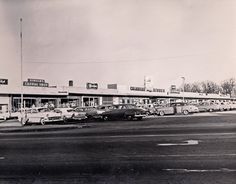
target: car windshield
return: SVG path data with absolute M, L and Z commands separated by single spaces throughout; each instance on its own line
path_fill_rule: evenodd
M 73 109 L 68 109 L 67 112 L 73 112 L 75 110 Z
M 62 111 L 58 109 L 54 109 L 54 112 L 59 113 L 63 112 Z
M 74 109 L 78 112 L 84 112 L 86 110 L 82 108 L 76 108 L 78 109 Z

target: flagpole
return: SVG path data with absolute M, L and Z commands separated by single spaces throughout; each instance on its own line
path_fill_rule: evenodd
M 22 43 L 23 39 L 22 41 L 23 37 L 22 30 L 22 23 L 23 19 L 21 17 L 20 20 L 20 52 L 21 68 L 21 72 L 20 70 L 21 74 L 21 86 L 20 84 L 21 88 L 21 101 L 20 105 L 21 111 L 21 117 L 23 117 L 23 54 Z

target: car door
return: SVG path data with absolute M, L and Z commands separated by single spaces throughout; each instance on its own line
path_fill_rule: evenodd
M 115 118 L 120 118 L 124 116 L 126 109 L 126 107 L 122 105 L 120 105 L 115 108 L 117 109 L 113 109 L 112 112 L 112 116 Z
M 165 110 L 165 114 L 175 114 L 174 108 L 175 109 L 174 105 L 168 105 L 170 104 L 166 105 Z

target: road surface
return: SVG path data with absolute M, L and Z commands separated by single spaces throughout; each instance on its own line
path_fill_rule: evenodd
M 192 184 L 236 184 L 236 114 L 232 113 L 211 113 L 211 114 L 188 116 L 177 116 L 148 118 L 142 121 L 115 121 L 90 123 L 90 128 L 63 130 L 59 131 L 0 133 L 0 183 L 99 183 L 125 183 Z

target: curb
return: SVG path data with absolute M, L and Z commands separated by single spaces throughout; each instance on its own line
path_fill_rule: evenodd
M 48 127 L 44 126 L 40 127 L 41 126 L 35 127 L 22 127 L 6 128 L 0 129 L 0 133 L 12 133 L 29 132 L 44 132 L 55 131 L 66 130 L 75 129 L 88 128 L 92 126 L 88 125 L 69 125 L 57 126 L 54 125 L 50 126 L 46 126 Z

